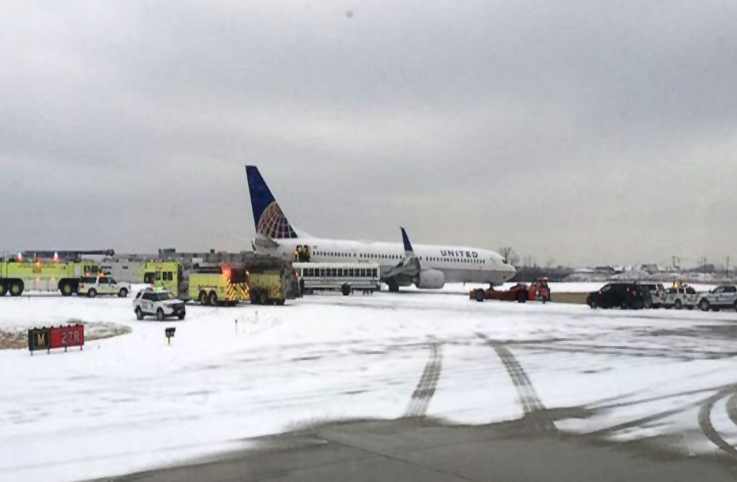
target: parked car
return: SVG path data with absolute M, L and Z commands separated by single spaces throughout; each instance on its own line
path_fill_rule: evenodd
M 655 309 L 659 308 L 666 294 L 666 290 L 663 284 L 659 283 L 641 282 L 640 285 L 650 291 L 651 299 L 652 303 L 651 307 Z
M 638 284 L 632 283 L 609 283 L 603 287 L 598 291 L 590 293 L 587 298 L 587 303 L 592 309 L 603 308 L 639 309 L 648 308 L 652 307 L 652 300 L 650 290 Z
M 667 309 L 675 308 L 679 310 L 684 308 L 691 309 L 697 306 L 697 302 L 699 301 L 699 295 L 693 287 L 682 285 L 679 287 L 668 288 L 661 302 L 661 306 Z
M 723 308 L 733 308 L 737 310 L 737 286 L 731 285 L 727 285 L 723 286 L 720 286 L 712 290 L 708 293 L 702 294 L 698 302 L 699 308 L 704 311 L 710 311 L 708 310 L 718 311 Z
M 159 291 L 149 288 L 139 291 L 133 302 L 134 311 L 138 320 L 143 320 L 145 316 L 155 316 L 158 321 L 162 321 L 167 318 L 171 317 L 175 317 L 182 321 L 186 315 L 185 302 L 174 297 L 169 291 L 163 290 Z
M 118 282 L 112 277 L 101 275 L 103 276 L 81 277 L 80 280 L 77 295 L 93 298 L 99 295 L 116 295 L 122 298 L 127 297 L 131 289 L 129 283 L 123 282 Z

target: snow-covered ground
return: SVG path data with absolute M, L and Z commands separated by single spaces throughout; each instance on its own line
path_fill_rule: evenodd
M 733 370 L 737 347 L 737 315 L 733 312 L 705 313 L 698 311 L 592 311 L 586 306 L 526 303 L 471 302 L 466 295 L 471 286 L 456 285 L 439 292 L 380 293 L 370 296 L 322 295 L 297 300 L 284 307 L 209 308 L 189 305 L 185 321 L 135 321 L 130 299 L 92 299 L 45 296 L 0 299 L 0 330 L 63 323 L 70 319 L 127 325 L 133 333 L 88 343 L 83 350 L 30 356 L 27 350 L 0 350 L 0 481 L 73 481 L 146 469 L 253 444 L 248 438 L 285 431 L 318 421 L 358 417 L 398 418 L 409 414 L 439 417 L 455 423 L 483 424 L 521 418 L 524 412 L 521 398 L 536 398 L 558 430 L 622 440 L 675 434 L 681 445 L 673 448 L 692 454 L 718 450 L 713 433 L 728 443 L 737 443 L 737 373 Z M 437 385 L 425 406 L 410 403 L 420 380 Z M 530 387 L 511 377 L 509 364 L 521 367 L 529 379 Z M 589 291 L 601 287 L 588 284 L 553 291 Z M 171 346 L 167 346 L 164 327 L 178 328 Z

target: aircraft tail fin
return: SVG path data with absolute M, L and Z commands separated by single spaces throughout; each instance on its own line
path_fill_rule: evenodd
M 273 239 L 284 239 L 297 238 L 298 236 L 294 229 L 285 216 L 256 166 L 251 166 L 247 165 L 246 170 L 254 222 L 255 227 L 257 234 Z

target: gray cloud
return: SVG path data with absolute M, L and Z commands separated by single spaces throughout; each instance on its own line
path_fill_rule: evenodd
M 0 23 L 0 251 L 31 247 L 113 247 L 121 251 L 149 251 L 160 247 L 241 249 L 253 234 L 243 164 L 258 164 L 293 223 L 316 235 L 398 240 L 398 225 L 406 225 L 416 242 L 460 243 L 495 248 L 507 243 L 543 263 L 550 260 L 575 263 L 662 261 L 672 256 L 720 258 L 734 253 L 735 225 L 727 207 L 735 204 L 737 101 L 737 6 L 722 2 L 644 2 L 620 5 L 602 1 L 528 2 L 340 2 L 253 2 L 225 0 L 205 3 L 83 2 L 54 7 L 35 2 L 9 2 Z

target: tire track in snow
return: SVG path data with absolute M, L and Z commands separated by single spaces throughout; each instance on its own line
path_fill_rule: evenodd
M 701 406 L 698 416 L 698 422 L 701 429 L 704 434 L 711 442 L 728 455 L 733 458 L 737 459 L 737 449 L 726 441 L 718 432 L 715 428 L 711 420 L 711 414 L 716 403 L 732 394 L 732 398 L 728 401 L 727 406 L 728 413 L 732 419 L 733 413 L 730 413 L 730 403 L 737 394 L 735 392 L 737 386 L 733 386 L 718 392 L 714 395 L 706 399 Z
M 430 402 L 435 392 L 442 368 L 442 343 L 435 342 L 430 345 L 430 356 L 424 370 L 420 380 L 413 394 L 408 407 L 405 413 L 405 417 L 411 418 L 424 417 L 427 411 Z
M 542 433 L 557 433 L 557 429 L 554 423 L 549 419 L 547 410 L 540 399 L 523 367 L 510 351 L 502 344 L 489 339 L 484 334 L 478 333 L 477 335 L 488 345 L 495 350 L 502 362 L 518 392 L 518 397 L 523 409 L 525 419 L 530 422 L 532 428 L 535 432 Z
M 733 424 L 737 425 L 737 392 L 729 398 L 726 405 L 727 413 L 729 417 Z
M 551 352 L 586 353 L 586 354 L 601 355 L 671 359 L 687 361 L 696 360 L 710 360 L 736 357 L 737 353 L 733 352 L 714 352 L 691 350 L 679 350 L 678 352 L 668 349 L 655 349 L 644 347 L 633 347 L 606 345 L 551 343 L 549 345 L 520 343 L 515 346 L 532 350 Z

